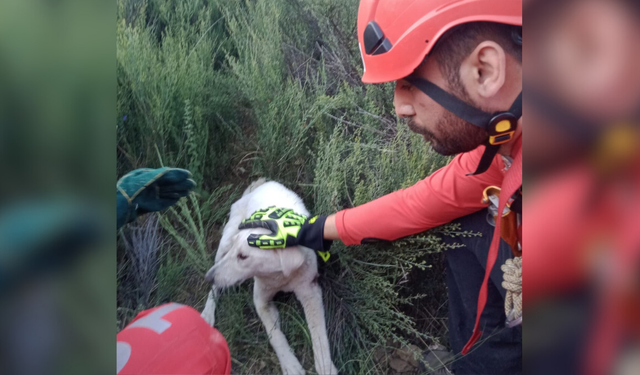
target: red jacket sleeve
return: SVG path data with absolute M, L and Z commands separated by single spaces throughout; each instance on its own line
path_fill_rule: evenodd
M 489 170 L 477 176 L 466 176 L 476 169 L 484 149 L 484 146 L 470 152 L 458 155 L 446 166 L 411 187 L 397 191 L 355 208 L 342 210 L 336 214 L 336 225 L 341 241 L 347 245 L 360 244 L 365 239 L 393 240 L 421 232 L 449 222 L 454 219 L 473 213 L 485 207 L 481 202 L 483 190 L 489 185 L 501 186 L 504 175 L 504 164 L 500 156 L 496 156 Z

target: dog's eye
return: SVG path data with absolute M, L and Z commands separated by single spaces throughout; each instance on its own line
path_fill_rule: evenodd
M 240 254 L 237 255 L 237 257 L 241 260 L 247 259 L 248 257 L 249 256 L 240 253 Z

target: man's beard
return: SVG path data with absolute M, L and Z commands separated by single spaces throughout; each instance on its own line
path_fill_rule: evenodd
M 437 136 L 426 128 L 420 127 L 415 123 L 413 119 L 409 120 L 407 124 L 410 129 L 416 133 L 423 135 L 426 141 L 431 142 L 431 146 L 437 153 L 447 156 L 467 152 L 473 150 L 482 144 L 486 142 L 488 135 L 486 131 L 457 117 L 450 112 L 446 111 L 436 124 L 436 128 L 439 134 Z
M 485 143 L 488 138 L 487 131 L 456 116 L 449 111 L 445 110 L 442 116 L 436 124 L 437 136 L 426 128 L 420 127 L 416 124 L 413 118 L 407 122 L 408 127 L 414 132 L 423 135 L 426 141 L 430 141 L 433 149 L 438 153 L 446 156 L 453 155 L 470 151 Z M 476 107 L 457 76 L 448 80 L 448 84 L 451 89 L 452 93 L 462 100 Z

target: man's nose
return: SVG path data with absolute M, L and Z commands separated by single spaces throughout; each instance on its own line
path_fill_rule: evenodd
M 410 92 L 405 88 L 406 84 L 397 81 L 396 86 L 394 93 L 394 104 L 396 115 L 402 118 L 411 117 L 416 115 L 414 108 L 412 104 L 412 97 Z
M 412 117 L 416 114 L 412 106 L 407 104 L 401 104 L 395 106 L 395 110 L 398 117 L 405 118 Z

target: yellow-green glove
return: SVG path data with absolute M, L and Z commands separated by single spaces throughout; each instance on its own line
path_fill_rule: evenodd
M 329 259 L 330 254 L 328 252 L 331 245 L 332 241 L 324 240 L 323 235 L 326 216 L 315 216 L 310 219 L 303 215 L 297 214 L 293 210 L 285 208 L 278 208 L 274 206 L 254 212 L 248 219 L 243 220 L 238 229 L 264 228 L 270 230 L 271 234 L 250 234 L 247 240 L 250 246 L 265 249 L 280 249 L 293 246 L 304 246 L 312 249 L 318 252 L 325 262 Z

